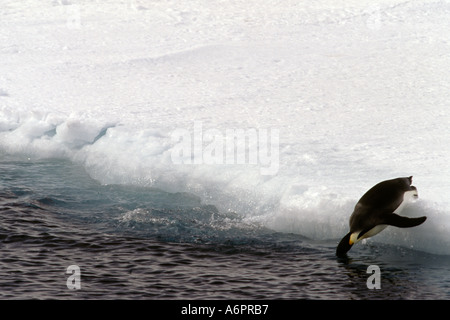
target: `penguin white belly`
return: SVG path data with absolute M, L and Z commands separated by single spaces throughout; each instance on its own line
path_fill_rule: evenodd
M 360 238 L 356 241 L 359 241 L 363 239 L 371 237 L 379 233 L 385 229 L 388 225 L 380 224 L 371 229 L 367 232 Z
M 365 233 L 360 237 L 359 236 L 360 232 L 363 232 L 361 231 L 352 233 L 349 240 L 349 244 L 353 245 L 363 239 L 371 237 L 379 233 L 385 229 L 388 225 L 384 224 L 379 224 L 381 225 L 377 225 Z
M 351 240 L 352 238 L 353 243 L 356 243 L 363 239 L 365 239 L 373 236 L 379 233 L 385 229 L 388 225 L 384 224 L 381 224 L 374 227 L 367 232 L 359 238 L 356 237 L 360 236 L 356 233 L 353 234 Z M 404 197 L 402 202 L 401 203 L 394 212 L 395 213 L 397 214 L 401 212 L 407 205 L 410 200 L 418 197 L 417 190 L 412 190 L 404 193 Z
M 403 217 L 398 214 L 403 210 L 411 198 L 418 198 L 417 188 L 412 185 L 412 176 L 409 177 L 404 177 L 383 181 L 379 183 L 367 191 L 356 204 L 354 211 L 350 218 L 350 232 L 343 237 L 337 246 L 336 253 L 337 256 L 344 256 L 354 244 L 363 239 L 371 237 L 381 232 L 389 225 L 401 228 L 408 228 L 417 226 L 421 224 L 426 220 L 426 216 L 415 218 Z M 394 213 L 390 212 L 395 205 Z M 377 223 L 381 224 L 375 225 Z

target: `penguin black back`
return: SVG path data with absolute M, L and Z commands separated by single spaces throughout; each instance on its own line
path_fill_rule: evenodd
M 396 212 L 401 210 L 405 202 L 405 194 L 409 193 L 417 198 L 417 190 L 415 186 L 412 186 L 412 176 L 408 177 L 398 178 L 384 181 L 377 184 L 366 192 L 357 203 L 353 212 L 349 220 L 350 228 L 350 232 L 345 235 L 339 243 L 336 250 L 336 255 L 341 256 L 345 255 L 357 241 L 377 234 L 389 225 L 404 228 L 413 227 L 419 225 L 425 221 L 427 217 L 411 218 L 399 216 Z

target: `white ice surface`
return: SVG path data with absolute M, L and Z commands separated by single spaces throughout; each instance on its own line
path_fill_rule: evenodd
M 190 1 L 86 0 L 67 0 L 27 1 L 1 0 L 0 5 L 0 150 L 9 153 L 21 153 L 33 158 L 63 157 L 82 164 L 92 177 L 104 183 L 137 184 L 193 193 L 224 211 L 236 211 L 247 219 L 283 232 L 292 232 L 316 239 L 338 239 L 348 231 L 348 219 L 357 200 L 367 189 L 381 180 L 413 175 L 420 199 L 406 209 L 405 213 L 412 216 L 427 215 L 428 219 L 422 226 L 404 230 L 389 228 L 373 239 L 435 253 L 450 254 L 450 89 L 450 1 L 332 1 L 194 0 Z M 186 165 L 174 164 L 171 155 L 177 143 L 171 136 L 177 130 L 192 131 L 196 123 L 222 134 L 231 129 L 279 130 L 279 167 L 275 175 L 261 175 L 260 164 L 210 164 Z

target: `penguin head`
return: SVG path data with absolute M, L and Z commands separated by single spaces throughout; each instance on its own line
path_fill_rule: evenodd
M 351 233 L 349 240 L 349 244 L 350 246 L 354 244 L 360 240 L 361 239 L 358 239 L 360 232 L 360 231 L 356 232 Z

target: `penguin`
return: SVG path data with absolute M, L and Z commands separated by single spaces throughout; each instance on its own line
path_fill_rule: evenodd
M 403 217 L 398 214 L 405 206 L 409 199 L 418 197 L 417 187 L 411 185 L 413 176 L 408 177 L 404 177 L 383 181 L 377 184 L 366 192 L 357 203 L 349 220 L 350 232 L 345 235 L 339 243 L 336 250 L 337 257 L 345 256 L 354 244 L 363 239 L 374 236 L 383 230 L 389 225 L 401 228 L 406 228 L 418 226 L 426 220 L 426 216 L 414 218 Z

